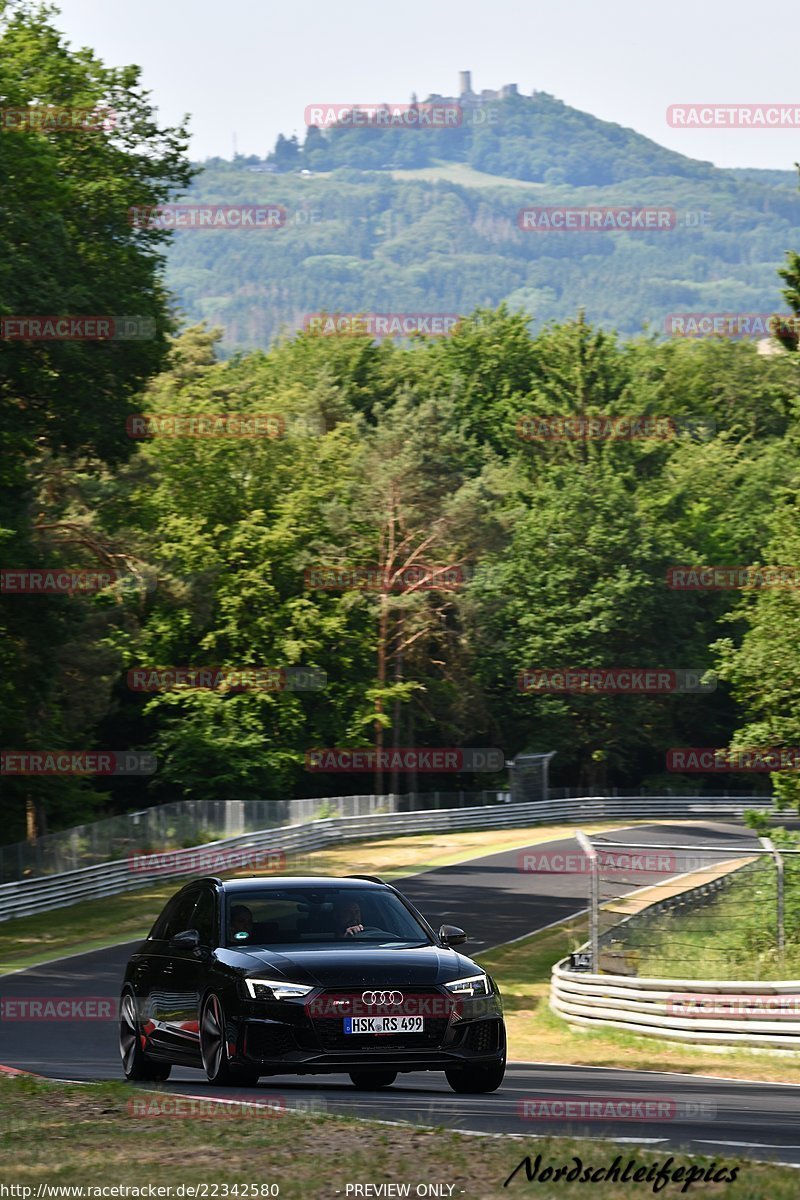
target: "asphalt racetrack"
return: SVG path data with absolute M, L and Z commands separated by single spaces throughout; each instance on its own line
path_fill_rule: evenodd
M 237 1092 L 210 1089 L 202 1072 L 175 1067 L 167 1089 L 188 1095 L 269 1103 L 385 1120 L 444 1126 L 458 1131 L 525 1136 L 564 1134 L 613 1138 L 637 1145 L 692 1150 L 722 1159 L 734 1155 L 800 1165 L 800 1087 L 726 1079 L 726 1058 L 720 1055 L 719 1078 L 563 1065 L 511 1062 L 502 1089 L 486 1097 L 453 1094 L 442 1075 L 424 1072 L 404 1075 L 386 1092 L 356 1092 L 346 1076 L 264 1077 L 258 1087 Z M 472 935 L 464 951 L 472 955 L 548 926 L 586 908 L 587 875 L 529 874 L 517 870 L 519 848 L 410 877 L 396 884 L 436 927 L 444 922 L 462 926 Z M 0 1064 L 67 1080 L 122 1079 L 115 1019 L 78 1022 L 0 1020 Z M 0 978 L 3 999 L 107 997 L 116 1004 L 124 966 L 135 942 L 56 961 Z M 641 826 L 605 835 L 609 841 L 669 844 L 730 844 L 733 851 L 753 845 L 753 836 L 739 825 L 707 823 Z M 563 1101 L 611 1100 L 603 1115 L 563 1116 Z M 546 844 L 548 853 L 581 853 L 572 838 Z M 628 1120 L 614 1116 L 626 1100 Z M 650 881 L 642 874 L 637 887 Z

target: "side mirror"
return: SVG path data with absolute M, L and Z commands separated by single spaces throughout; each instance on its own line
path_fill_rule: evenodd
M 460 928 L 450 925 L 442 925 L 439 930 L 439 938 L 442 943 L 449 946 L 461 945 L 467 941 L 467 934 Z
M 199 932 L 193 928 L 176 934 L 170 939 L 168 944 L 170 949 L 179 950 L 195 950 L 199 948 L 201 940 Z

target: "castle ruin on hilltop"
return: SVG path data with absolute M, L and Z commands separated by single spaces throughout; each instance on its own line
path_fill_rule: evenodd
M 507 84 L 497 90 L 485 89 L 478 93 L 472 91 L 471 71 L 459 71 L 459 95 L 455 97 L 445 97 L 435 93 L 428 96 L 425 103 L 457 102 L 464 107 L 479 107 L 487 103 L 507 98 L 519 94 L 517 83 Z

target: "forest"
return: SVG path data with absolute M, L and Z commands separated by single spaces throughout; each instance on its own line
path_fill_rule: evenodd
M 13 775 L 3 780 L 6 841 L 101 814 L 183 798 L 265 798 L 371 790 L 370 778 L 309 773 L 306 755 L 318 746 L 499 747 L 508 758 L 525 751 L 553 751 L 554 785 L 775 788 L 787 804 L 798 799 L 794 771 L 683 773 L 669 769 L 674 747 L 793 747 L 800 740 L 799 602 L 790 572 L 799 564 L 800 400 L 796 339 L 787 330 L 782 352 L 764 354 L 748 340 L 620 335 L 581 309 L 580 261 L 564 248 L 564 316 L 537 326 L 513 303 L 474 303 L 466 314 L 448 291 L 445 258 L 486 288 L 484 256 L 471 254 L 467 224 L 460 258 L 441 213 L 470 211 L 492 229 L 486 209 L 453 186 L 339 182 L 330 194 L 340 207 L 340 251 L 357 281 L 368 227 L 392 206 L 397 215 L 392 261 L 409 282 L 392 309 L 453 307 L 463 317 L 447 336 L 388 339 L 291 329 L 252 349 L 234 347 L 264 338 L 244 273 L 227 332 L 179 312 L 168 280 L 186 270 L 189 239 L 213 238 L 216 277 L 260 267 L 247 251 L 284 231 L 182 233 L 166 269 L 169 232 L 130 225 L 129 209 L 163 205 L 192 186 L 184 128 L 160 128 L 134 68 L 112 71 L 87 52 L 69 52 L 44 15 L 22 9 L 3 25 L 0 87 L 18 105 L 44 94 L 56 62 L 65 104 L 112 104 L 120 118 L 112 132 L 22 130 L 0 135 L 6 249 L 0 267 L 0 314 L 125 314 L 152 323 L 152 337 L 3 341 L 0 379 L 3 572 L 73 573 L 79 583 L 61 594 L 4 587 L 0 600 L 3 744 L 6 751 L 106 750 L 154 755 L 158 768 L 148 776 Z M 775 298 L 800 314 L 799 265 L 786 224 L 749 240 L 730 232 L 742 255 L 726 269 L 743 280 L 760 276 L 748 254 L 769 262 L 770 284 L 753 288 L 754 305 Z M 622 671 L 691 676 L 694 685 L 646 692 L 520 686 L 525 673 Z M 264 281 L 278 312 L 313 304 L 275 241 Z M 503 786 L 500 773 L 416 778 L 419 788 Z M 336 278 L 323 235 L 307 280 Z M 363 281 L 350 293 L 327 289 L 329 311 L 364 303 Z M 789 200 L 776 185 L 744 181 L 754 198 L 775 191 L 775 211 Z M 528 282 L 508 267 L 507 292 Z M 102 576 L 103 586 L 82 586 L 82 572 Z M 385 778 L 384 787 L 405 790 L 409 780 Z M 423 243 L 430 265 L 413 265 Z

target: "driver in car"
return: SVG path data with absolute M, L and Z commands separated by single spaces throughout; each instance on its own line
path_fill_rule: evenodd
M 354 902 L 344 902 L 339 904 L 336 911 L 336 928 L 338 937 L 353 936 L 358 933 L 363 932 L 364 928 L 359 904 Z

